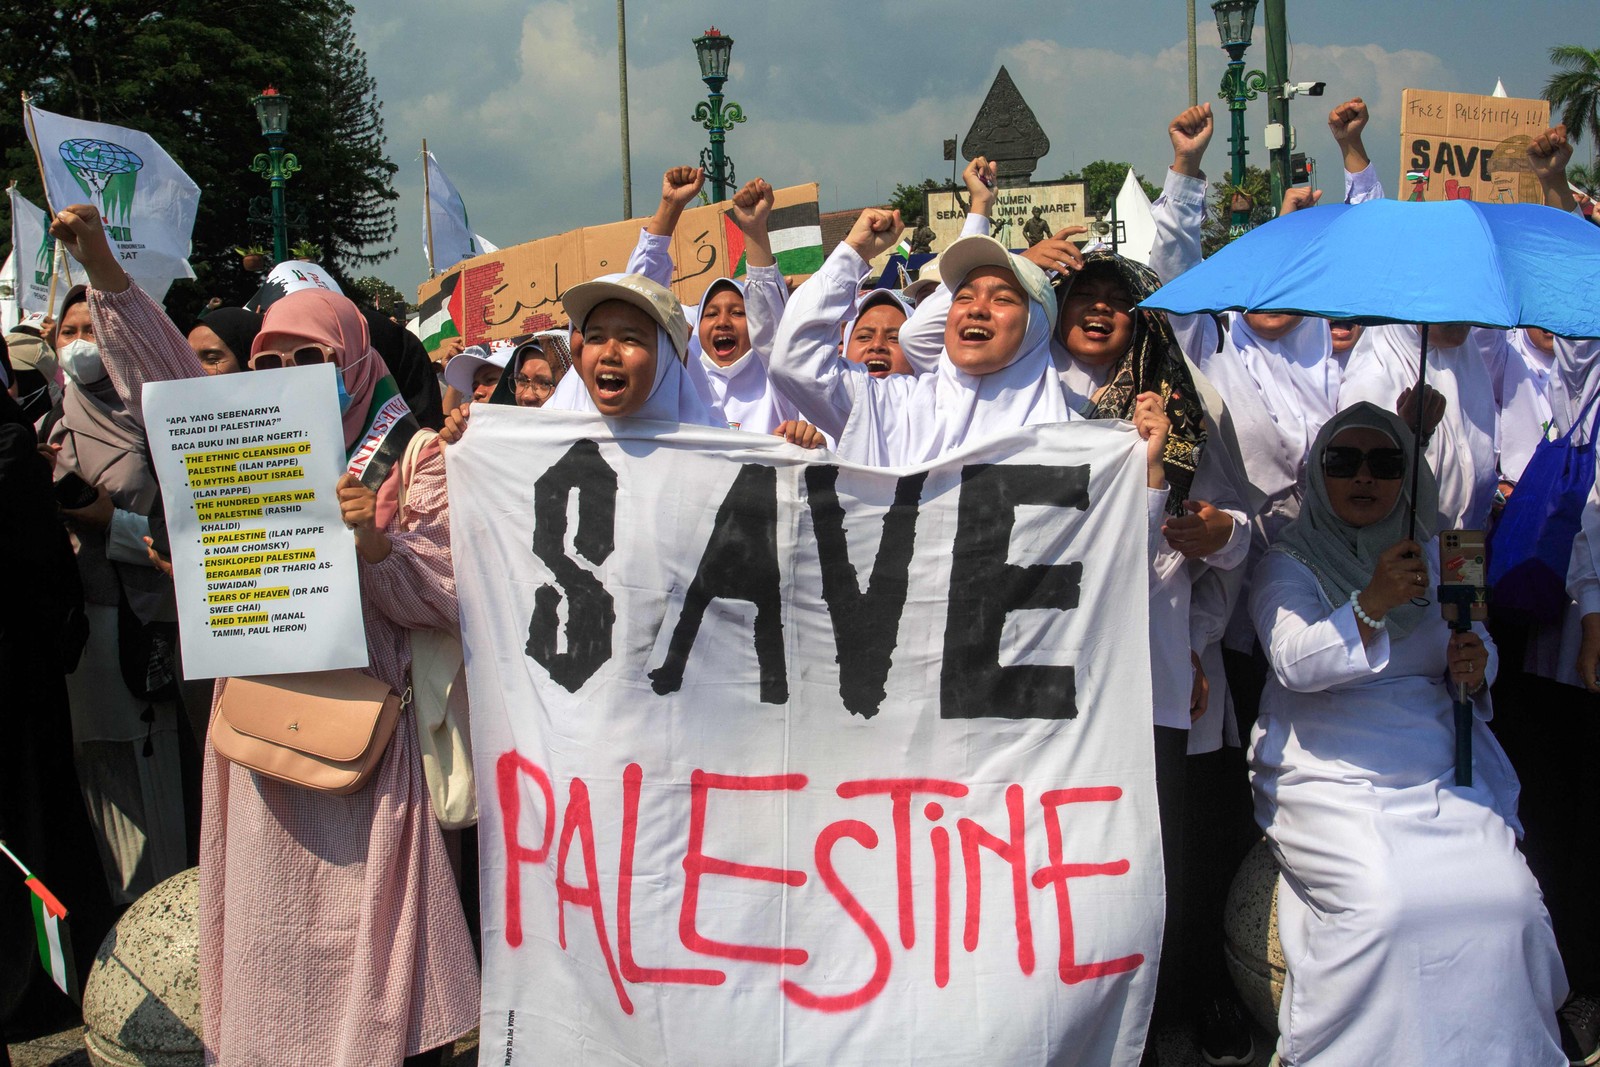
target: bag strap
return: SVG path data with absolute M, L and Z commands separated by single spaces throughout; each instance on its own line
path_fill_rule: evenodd
M 435 431 L 421 427 L 408 441 L 400 462 L 400 479 L 398 499 L 398 513 L 403 516 L 407 503 L 409 485 L 414 475 L 417 463 L 424 448 L 439 436 Z
M 1596 433 L 1600 431 L 1600 405 L 1595 404 L 1600 398 L 1600 390 L 1596 390 L 1583 407 L 1566 432 L 1559 440 L 1564 444 L 1568 443 L 1577 429 L 1587 421 L 1589 422 L 1589 431 L 1588 442 L 1593 443 L 1596 438 Z M 1589 414 L 1592 409 L 1595 413 L 1594 418 L 1590 419 Z

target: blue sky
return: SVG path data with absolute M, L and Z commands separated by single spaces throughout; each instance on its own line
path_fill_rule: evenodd
M 666 165 L 697 162 L 705 132 L 688 118 L 703 91 L 690 40 L 713 23 L 736 39 L 728 93 L 750 116 L 727 141 L 741 179 L 763 176 L 777 186 L 819 181 L 824 211 L 881 202 L 898 182 L 948 176 L 941 139 L 964 135 L 998 67 L 1006 64 L 1053 143 L 1034 178 L 1050 178 L 1099 158 L 1126 159 L 1156 183 L 1170 158 L 1165 125 L 1188 101 L 1183 0 L 1029 0 L 978 5 L 950 0 L 882 0 L 874 5 L 831 0 L 732 6 L 682 0 L 633 0 L 627 10 L 634 213 L 652 211 Z M 369 1 L 357 5 L 355 27 L 383 104 L 390 156 L 400 167 L 396 251 L 376 272 L 410 294 L 427 272 L 422 250 L 420 142 L 423 138 L 462 193 L 476 231 L 503 246 L 621 217 L 615 3 L 586 0 Z M 1536 96 L 1551 72 L 1546 53 L 1553 44 L 1600 41 L 1600 11 L 1592 1 L 1419 3 L 1414 0 L 1288 0 L 1292 80 L 1328 82 L 1325 98 L 1296 101 L 1292 113 L 1300 147 L 1319 161 L 1322 186 L 1337 185 L 1338 157 L 1325 123 L 1330 105 L 1360 94 L 1374 111 L 1366 143 L 1391 193 L 1397 177 L 1400 93 L 1407 87 L 1488 93 L 1500 78 L 1512 96 Z M 1225 64 L 1209 3 L 1198 6 L 1200 99 L 1223 109 L 1215 91 Z M 1265 99 L 1253 103 L 1247 121 L 1253 161 L 1259 163 Z M 1220 175 L 1226 165 L 1225 125 L 1207 158 L 1207 174 Z M 1259 19 L 1248 65 L 1264 66 L 1264 33 Z

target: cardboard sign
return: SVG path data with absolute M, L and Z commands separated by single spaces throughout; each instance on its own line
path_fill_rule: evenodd
M 1081 422 L 1023 429 L 919 468 L 890 471 L 834 462 L 761 435 L 485 405 L 450 456 L 451 530 L 467 661 L 481 818 L 484 1054 L 494 1064 L 864 1065 L 922 1063 L 1137 1064 L 1153 995 L 1164 899 L 1152 755 L 1144 450 L 1130 426 Z
M 1526 155 L 1528 145 L 1549 127 L 1550 110 L 1548 101 L 1413 89 L 1404 89 L 1402 99 L 1399 197 L 1410 200 L 1435 201 L 1459 199 L 1490 203 L 1543 203 L 1543 193 Z
M 567 288 L 605 274 L 624 272 L 646 218 L 579 229 L 510 247 L 464 261 L 448 273 L 429 280 L 418 288 L 418 304 L 425 304 L 447 286 L 457 289 L 451 303 L 459 301 L 462 337 L 468 345 L 533 333 L 567 324 L 560 300 Z M 730 206 L 726 203 L 689 208 L 683 213 L 673 237 L 672 252 L 675 270 L 671 286 L 681 302 L 695 305 L 711 282 L 721 277 L 735 276 L 740 257 L 730 255 L 730 246 L 742 244 L 731 221 L 724 217 Z M 811 205 L 811 227 L 816 227 L 817 185 L 809 184 L 776 190 L 775 217 L 786 208 Z M 781 239 L 774 229 L 774 246 L 777 251 Z M 820 248 L 820 230 L 815 241 Z

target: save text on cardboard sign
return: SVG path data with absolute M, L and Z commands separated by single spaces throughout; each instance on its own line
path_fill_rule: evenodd
M 1526 157 L 1527 145 L 1549 126 L 1549 102 L 1407 88 L 1402 95 L 1400 198 L 1412 200 L 1435 201 L 1458 199 L 1489 203 L 1543 203 L 1542 191 Z

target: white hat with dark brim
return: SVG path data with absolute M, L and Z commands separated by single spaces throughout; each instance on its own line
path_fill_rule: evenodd
M 466 396 L 474 391 L 474 379 L 481 368 L 490 366 L 503 370 L 510 360 L 514 348 L 508 344 L 497 344 L 488 346 L 477 345 L 469 347 L 451 359 L 444 371 L 444 383 Z

